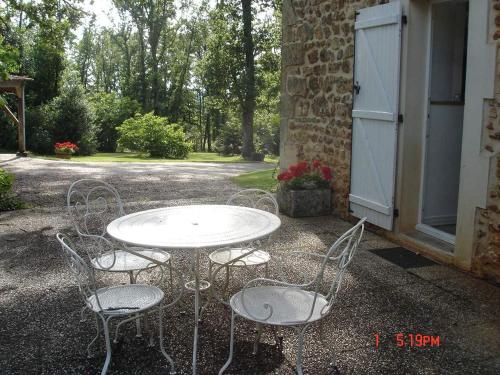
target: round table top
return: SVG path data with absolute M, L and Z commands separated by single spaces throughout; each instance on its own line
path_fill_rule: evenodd
M 111 222 L 107 227 L 107 231 L 111 237 L 119 241 L 134 245 L 152 248 L 177 249 L 193 249 L 221 247 L 243 243 L 265 237 L 280 228 L 281 222 L 277 215 L 264 211 L 246 207 L 226 205 L 189 205 L 154 209 L 130 214 L 119 218 Z

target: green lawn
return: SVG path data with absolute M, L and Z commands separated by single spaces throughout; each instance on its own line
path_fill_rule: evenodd
M 275 169 L 266 170 L 246 173 L 240 175 L 232 178 L 232 181 L 238 185 L 243 188 L 256 188 L 271 191 L 273 192 L 276 191 L 277 185 L 277 181 L 275 177 L 273 179 L 273 174 L 275 173 Z
M 70 161 L 77 162 L 154 162 L 158 163 L 181 162 L 208 162 L 233 163 L 248 162 L 240 156 L 221 156 L 216 153 L 200 152 L 196 152 L 190 153 L 187 159 L 170 159 L 152 158 L 144 154 L 127 152 L 125 153 L 97 153 L 91 156 L 73 156 Z M 30 155 L 33 157 L 54 160 L 61 160 L 63 159 L 58 159 L 54 156 L 36 155 Z M 265 162 L 276 162 L 278 158 L 274 157 L 266 157 Z

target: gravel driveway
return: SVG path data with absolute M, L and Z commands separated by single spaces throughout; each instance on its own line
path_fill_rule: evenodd
M 16 159 L 0 162 L 0 167 L 16 173 L 15 192 L 33 208 L 0 214 L 0 374 L 97 374 L 105 360 L 102 340 L 95 357 L 87 359 L 85 349 L 95 333 L 92 317 L 79 323 L 82 303 L 70 274 L 62 262 L 55 234 L 59 231 L 72 232 L 65 213 L 65 194 L 71 182 L 84 177 L 104 179 L 117 187 L 129 212 L 162 206 L 196 202 L 222 202 L 238 188 L 228 178 L 246 171 L 270 168 L 263 164 L 226 164 L 204 163 L 157 164 L 145 163 L 81 163 L 49 161 L 37 159 Z M 500 374 L 500 333 L 498 315 L 500 300 L 498 288 L 441 265 L 404 269 L 373 254 L 369 249 L 397 247 L 372 233 L 366 233 L 359 253 L 346 278 L 344 287 L 337 298 L 335 312 L 324 322 L 325 340 L 320 341 L 318 327 L 311 327 L 306 336 L 304 371 L 309 374 Z M 282 350 L 276 345 L 272 331 L 265 329 L 259 353 L 251 356 L 254 325 L 238 319 L 234 360 L 227 374 L 294 374 L 296 339 L 292 330 L 285 330 Z M 282 217 L 282 227 L 270 249 L 272 254 L 283 253 L 292 249 L 321 252 L 351 225 L 332 216 L 299 220 Z M 115 346 L 109 374 L 166 374 L 166 362 L 157 349 L 148 347 L 142 338 L 136 338 L 133 323 L 123 331 L 124 339 Z M 214 304 L 209 307 L 201 329 L 199 360 L 199 374 L 215 374 L 227 358 L 229 335 L 229 312 L 223 305 Z M 192 339 L 192 296 L 186 294 L 178 305 L 170 309 L 165 319 L 168 350 L 175 360 L 179 374 L 190 374 Z M 439 335 L 444 345 L 437 347 L 396 347 L 393 335 L 399 332 Z M 301 274 L 312 275 L 319 265 L 316 261 L 292 259 L 287 264 L 291 278 L 297 281 Z M 232 286 L 235 291 L 253 275 L 242 272 L 236 275 Z M 173 259 L 182 270 L 186 267 L 186 257 L 176 254 Z M 380 333 L 381 346 L 375 347 L 374 333 Z M 335 352 L 337 368 L 328 366 Z

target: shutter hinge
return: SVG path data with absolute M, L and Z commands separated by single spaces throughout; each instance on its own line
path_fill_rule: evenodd
M 403 25 L 406 25 L 408 21 L 407 18 L 407 16 L 406 15 L 402 15 L 401 21 Z
M 393 216 L 395 217 L 399 217 L 399 209 L 395 208 L 394 210 L 393 208 Z
M 399 114 L 398 117 L 398 123 L 403 123 L 403 118 L 404 120 L 403 115 L 404 114 Z

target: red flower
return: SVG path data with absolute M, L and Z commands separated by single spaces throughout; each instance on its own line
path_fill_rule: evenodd
M 277 176 L 277 179 L 280 181 L 287 181 L 293 178 L 294 176 L 288 171 L 286 171 L 281 173 Z
M 299 177 L 301 176 L 303 172 L 299 169 L 297 165 L 291 165 L 289 168 L 289 173 L 294 177 Z
M 297 167 L 300 171 L 305 172 L 309 169 L 309 166 L 307 162 L 306 161 L 302 161 L 297 164 Z
M 313 159 L 312 165 L 314 169 L 316 169 L 320 167 L 321 166 L 321 162 L 319 160 L 315 159 L 314 161 Z
M 332 179 L 331 171 L 330 167 L 326 166 L 322 166 L 324 167 L 321 167 L 321 171 L 324 179 L 328 181 Z
M 59 143 L 55 143 L 54 147 L 57 153 L 57 151 L 58 151 L 62 153 L 73 153 L 77 151 L 78 151 L 79 148 L 74 144 L 70 142 L 61 142 Z

